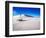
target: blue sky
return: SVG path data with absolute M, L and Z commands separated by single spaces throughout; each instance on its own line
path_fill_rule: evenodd
M 22 7 L 13 7 L 13 16 L 19 15 L 21 13 L 22 14 L 26 14 L 32 16 L 40 16 L 40 8 L 34 8 Z

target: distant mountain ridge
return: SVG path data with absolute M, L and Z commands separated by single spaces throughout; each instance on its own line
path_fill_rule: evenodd
M 24 16 L 28 17 L 32 17 L 34 16 L 26 15 Z
M 16 17 L 26 16 L 27 17 L 34 17 L 30 15 L 20 14 L 22 15 L 16 15 Z
M 33 20 L 38 19 L 41 17 L 37 16 L 35 16 L 37 17 L 33 16 L 21 14 L 22 15 L 19 15 L 13 16 L 14 20 L 18 21 L 16 20 L 21 21 L 25 21 L 32 20 L 35 19 Z

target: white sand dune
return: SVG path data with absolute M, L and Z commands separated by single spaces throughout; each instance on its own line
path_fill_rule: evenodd
M 16 16 L 13 16 L 13 29 L 14 31 L 23 30 L 39 30 L 40 28 L 40 17 L 27 17 L 23 15 L 21 16 L 23 20 L 27 20 L 25 21 L 18 21 L 18 19 L 22 19 L 20 17 L 20 15 Z

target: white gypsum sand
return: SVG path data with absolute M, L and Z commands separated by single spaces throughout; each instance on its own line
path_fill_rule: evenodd
M 27 20 L 25 21 L 18 21 L 18 19 L 22 19 L 20 17 L 20 15 L 16 15 L 18 16 L 13 16 L 13 31 L 25 30 L 39 30 L 40 28 L 40 17 L 27 17 L 23 15 L 21 16 L 23 20 Z

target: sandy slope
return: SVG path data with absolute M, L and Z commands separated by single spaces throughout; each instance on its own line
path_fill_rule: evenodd
M 38 17 L 27 17 L 23 15 L 22 14 L 22 19 L 27 21 L 19 21 L 17 20 L 21 18 L 18 16 L 13 16 L 13 29 L 14 31 L 19 30 L 39 30 L 40 28 L 40 18 Z

